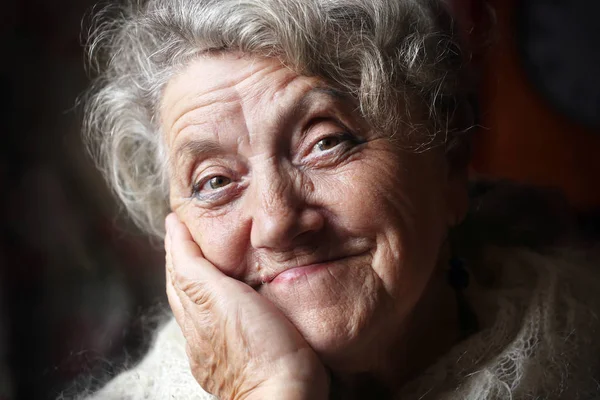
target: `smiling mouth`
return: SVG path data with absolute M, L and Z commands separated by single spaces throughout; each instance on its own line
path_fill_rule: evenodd
M 290 282 L 301 277 L 314 273 L 326 268 L 337 261 L 339 261 L 342 259 L 333 260 L 317 263 L 291 268 L 283 271 L 271 278 L 267 283 L 274 284 L 286 282 Z
M 257 290 L 260 286 L 268 284 L 274 284 L 287 282 L 291 282 L 301 277 L 313 274 L 318 272 L 342 261 L 355 256 L 341 256 L 343 257 L 332 258 L 332 259 L 314 262 L 307 264 L 296 266 L 277 271 L 261 278 L 261 282 L 254 282 L 250 286 Z

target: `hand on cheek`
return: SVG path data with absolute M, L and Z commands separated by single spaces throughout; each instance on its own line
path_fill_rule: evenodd
M 167 235 L 165 239 L 167 288 L 169 302 L 187 343 L 186 348 L 193 375 L 203 388 L 220 398 L 237 399 L 269 398 L 292 399 L 325 399 L 328 395 L 328 384 L 325 369 L 314 352 L 296 329 L 274 305 L 245 284 L 227 276 L 206 260 L 184 224 L 173 213 L 166 219 Z

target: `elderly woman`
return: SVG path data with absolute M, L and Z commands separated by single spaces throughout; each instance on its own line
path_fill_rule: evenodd
M 101 74 L 88 105 L 87 131 L 102 170 L 139 226 L 165 239 L 167 294 L 175 318 L 161 329 L 148 355 L 134 368 L 119 375 L 93 396 L 95 399 L 327 399 L 327 398 L 396 398 L 405 399 L 591 399 L 600 397 L 597 279 L 573 256 L 488 245 L 485 223 L 463 222 L 469 212 L 467 174 L 469 129 L 474 124 L 465 59 L 444 3 L 435 0 L 151 0 L 128 8 L 100 24 L 91 43 Z M 477 221 L 477 211 L 465 219 Z

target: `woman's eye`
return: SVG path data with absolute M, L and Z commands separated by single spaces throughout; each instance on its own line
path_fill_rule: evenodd
M 224 187 L 231 183 L 231 179 L 224 176 L 214 176 L 207 181 L 204 186 L 204 189 L 209 189 L 216 190 Z
M 331 149 L 337 146 L 342 142 L 342 138 L 338 136 L 330 136 L 320 140 L 315 146 L 319 151 L 326 151 Z
M 214 176 L 209 179 L 200 181 L 194 184 L 192 188 L 192 195 L 201 197 L 204 195 L 208 195 L 211 191 L 215 191 L 223 188 L 230 184 L 232 181 L 231 179 L 225 176 Z
M 200 178 L 192 185 L 191 196 L 206 204 L 214 205 L 219 204 L 223 204 L 235 196 L 236 191 L 235 189 L 239 187 L 235 178 L 224 175 L 215 175 L 205 178 Z

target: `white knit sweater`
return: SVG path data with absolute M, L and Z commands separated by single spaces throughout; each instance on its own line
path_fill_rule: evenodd
M 480 258 L 485 273 L 493 273 L 496 278 L 495 283 L 486 289 L 485 294 L 494 306 L 489 326 L 456 346 L 416 379 L 403 387 L 398 399 L 472 400 L 479 399 L 557 399 L 574 400 L 600 399 L 600 323 L 596 313 L 600 308 L 600 287 L 594 267 L 600 274 L 600 265 L 586 267 L 586 257 L 553 253 L 549 255 L 521 249 L 488 248 Z M 95 400 L 188 399 L 214 399 L 202 389 L 191 375 L 185 352 L 184 339 L 176 323 L 172 319 L 159 332 L 152 348 L 138 366 L 118 376 L 91 398 Z

